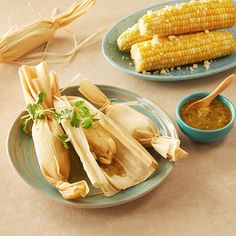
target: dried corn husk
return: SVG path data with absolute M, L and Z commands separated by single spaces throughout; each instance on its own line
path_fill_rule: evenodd
M 0 63 L 6 63 L 11 62 L 21 57 L 35 48 L 49 41 L 52 37 L 57 29 L 62 28 L 69 24 L 87 11 L 92 7 L 96 0 L 82 0 L 82 1 L 75 3 L 67 10 L 56 16 L 51 19 L 47 19 L 32 23 L 24 27 L 19 29 L 12 33 L 6 33 L 0 40 Z
M 79 156 L 85 170 L 93 186 L 97 188 L 101 188 L 105 195 L 108 196 L 112 195 L 122 190 L 142 182 L 148 178 L 155 170 L 158 166 L 158 164 L 152 156 L 129 134 L 125 130 L 119 126 L 111 119 L 98 110 L 88 102 L 82 98 L 76 97 L 71 97 L 59 96 L 55 97 L 54 104 L 57 111 L 60 112 L 61 108 L 69 105 L 73 105 L 76 101 L 84 101 L 92 114 L 97 113 L 98 122 L 109 134 L 115 142 L 117 151 L 113 158 L 112 164 L 108 165 L 99 165 L 90 149 L 88 141 L 86 138 L 83 128 L 75 128 L 70 125 L 69 121 L 63 119 L 62 124 L 63 128 L 70 138 L 73 145 Z M 116 172 L 117 168 L 119 173 Z
M 35 120 L 32 129 L 32 135 L 39 165 L 43 175 L 48 182 L 56 187 L 65 199 L 75 199 L 86 196 L 88 194 L 89 190 L 87 183 L 83 180 L 72 184 L 68 182 L 68 180 L 70 169 L 70 164 L 68 151 L 59 140 L 56 136 L 64 134 L 64 132 L 59 124 L 49 116 L 46 116 L 46 119 L 42 120 Z M 46 63 L 42 63 L 35 67 L 22 66 L 19 70 L 20 79 L 24 94 L 26 103 L 32 103 L 36 101 L 38 92 L 49 90 L 56 91 L 54 73 L 48 74 Z M 43 104 L 44 109 L 51 108 L 53 104 L 52 101 L 52 93 L 48 93 Z
M 165 158 L 169 158 L 170 161 L 176 161 L 187 156 L 187 152 L 180 148 L 180 140 L 175 138 L 167 137 L 161 137 L 158 127 L 154 123 L 151 119 L 124 103 L 111 103 L 107 97 L 97 87 L 87 80 L 81 81 L 79 91 L 90 101 L 105 111 L 106 115 L 108 116 L 116 122 L 121 126 L 127 129 L 130 134 L 139 142 L 146 147 L 153 146 L 154 149 Z

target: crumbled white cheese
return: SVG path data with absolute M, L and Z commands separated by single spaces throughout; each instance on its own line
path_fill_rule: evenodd
M 178 69 L 180 72 L 181 68 L 182 67 L 177 67 L 177 71 Z
M 203 67 L 207 70 L 208 70 L 210 66 L 211 63 L 210 62 L 206 60 L 205 62 L 204 60 Z
M 173 40 L 177 40 L 177 37 L 173 35 L 172 36 L 168 36 L 168 38 L 170 41 Z
M 147 71 L 142 71 L 143 75 L 144 74 L 150 75 L 152 73 Z
M 165 69 L 162 69 L 160 72 L 161 75 L 166 75 L 167 73 Z
M 198 67 L 198 65 L 197 64 L 193 64 L 192 68 L 195 69 L 199 68 Z
M 195 69 L 192 67 L 190 67 L 190 71 L 193 72 Z
M 154 45 L 158 43 L 158 36 L 156 35 L 154 35 L 152 40 L 152 44 L 154 44 Z

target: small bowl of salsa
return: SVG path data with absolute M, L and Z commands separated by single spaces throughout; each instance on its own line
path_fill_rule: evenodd
M 212 102 L 209 107 L 203 108 L 194 108 L 186 109 L 189 105 L 209 95 L 209 93 L 203 92 L 196 92 L 198 93 L 193 93 L 183 98 L 179 103 L 176 109 L 177 122 L 179 127 L 184 134 L 192 139 L 196 141 L 203 142 L 214 142 L 223 139 L 232 129 L 234 125 L 235 121 L 235 113 L 236 113 L 234 105 L 226 98 L 220 95 L 215 98 Z

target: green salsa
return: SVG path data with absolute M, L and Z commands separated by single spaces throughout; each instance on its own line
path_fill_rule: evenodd
M 203 108 L 198 108 L 186 109 L 187 107 L 201 98 L 197 98 L 189 101 L 182 106 L 180 111 L 182 119 L 183 119 L 185 123 L 194 128 L 200 129 L 203 130 L 214 130 L 219 129 L 224 127 L 231 121 L 232 115 L 231 111 L 230 110 L 226 104 L 217 99 L 214 99 L 211 103 L 209 107 Z

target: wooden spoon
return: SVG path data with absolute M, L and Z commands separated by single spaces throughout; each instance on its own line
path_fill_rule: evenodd
M 208 107 L 215 98 L 223 91 L 235 80 L 236 80 L 236 74 L 233 74 L 229 76 L 214 90 L 214 91 L 207 96 L 202 99 L 199 100 L 193 103 L 186 108 L 188 109 L 186 110 L 195 108 L 195 109 Z

